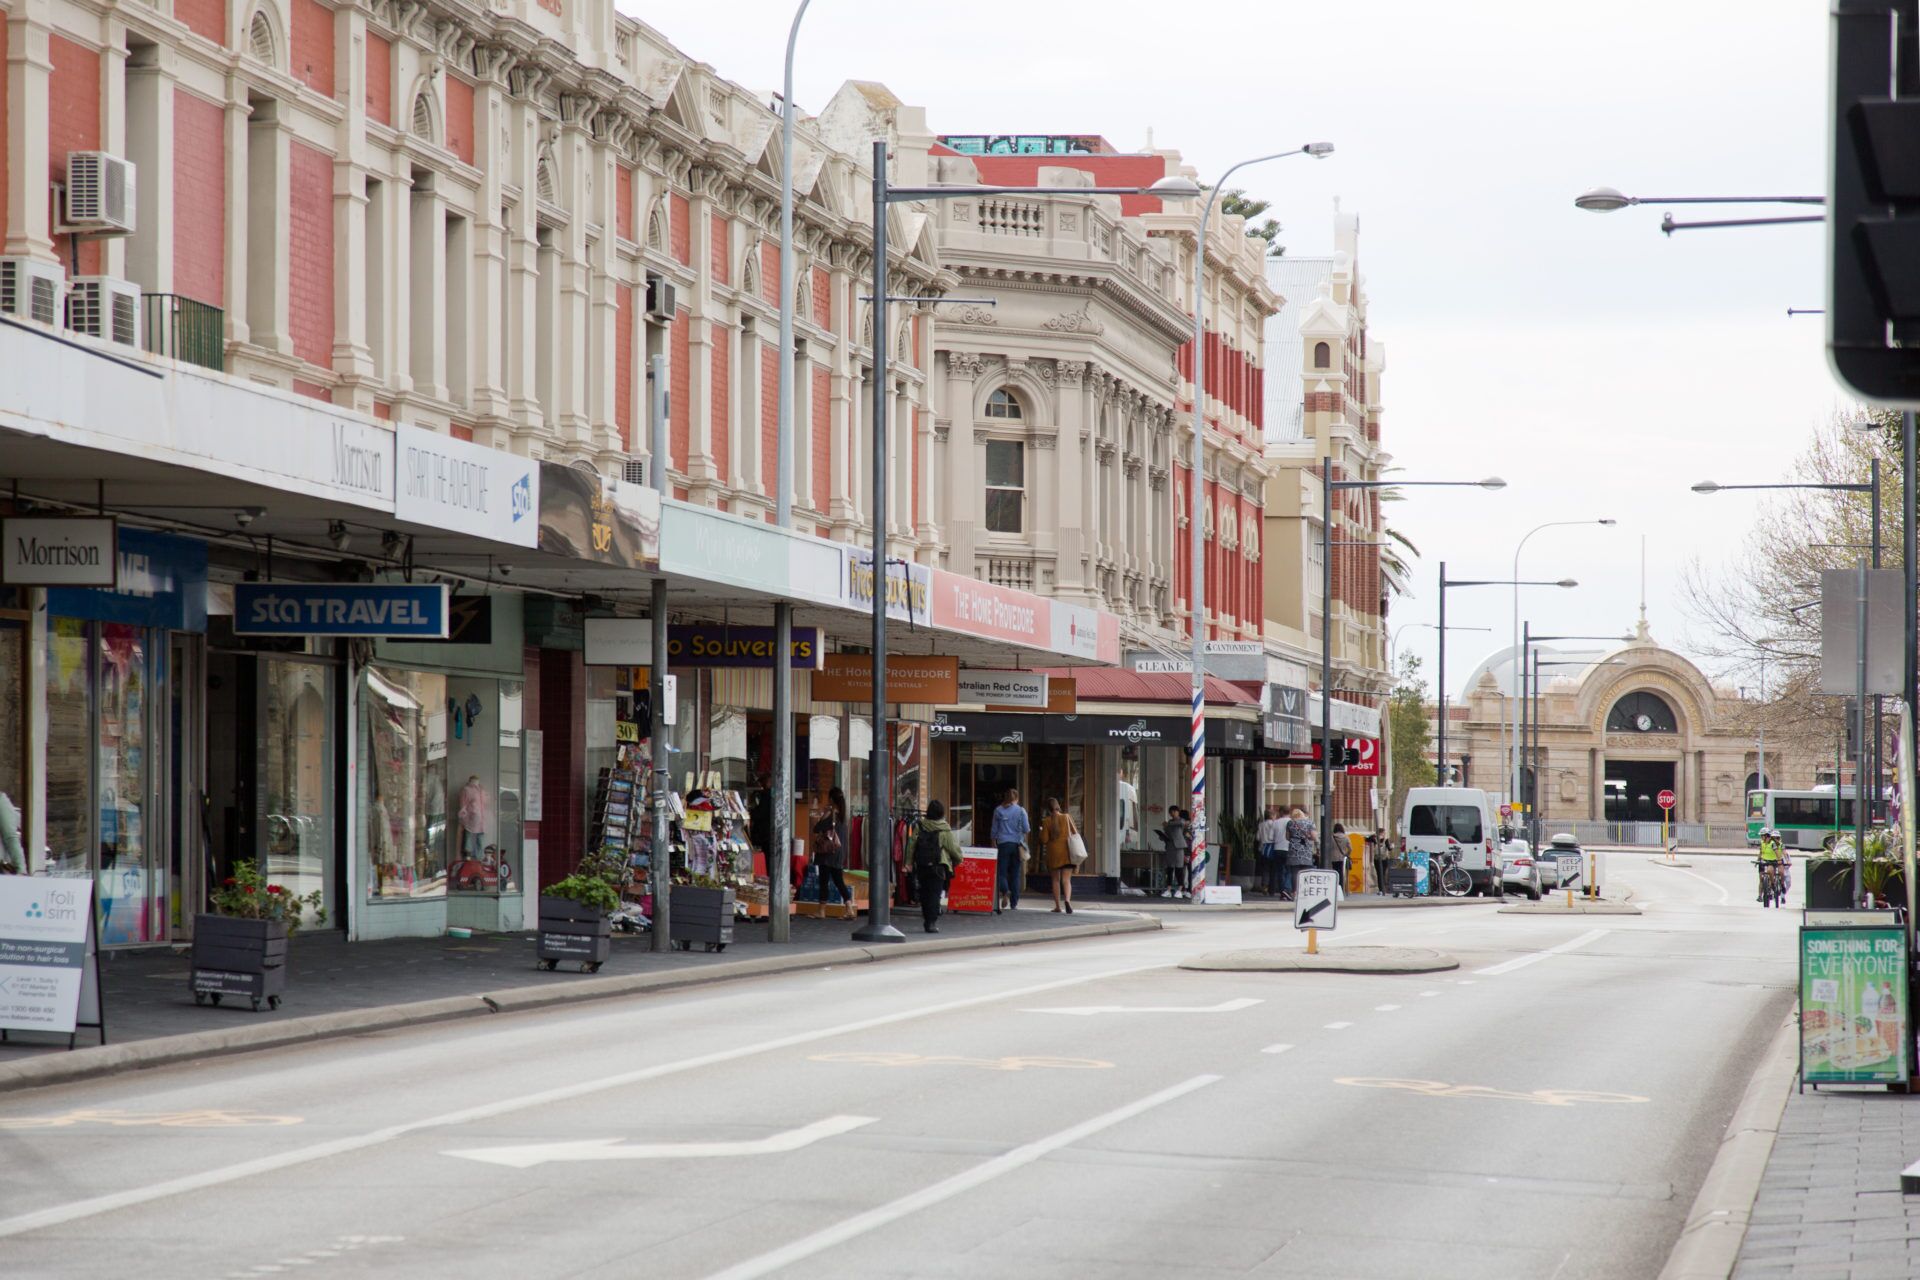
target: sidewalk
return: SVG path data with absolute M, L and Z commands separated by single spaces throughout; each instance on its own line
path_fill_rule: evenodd
M 1817 1277 L 1899 1280 L 1920 1274 L 1920 1197 L 1902 1197 L 1900 1171 L 1920 1158 L 1920 1097 L 1863 1089 L 1830 1088 L 1790 1093 L 1734 1271 L 1734 1280 L 1812 1280 Z
M 81 1030 L 76 1051 L 66 1051 L 66 1037 L 15 1032 L 0 1047 L 0 1091 L 227 1053 L 432 1021 L 461 1018 L 828 965 L 1160 929 L 1159 920 L 1123 911 L 1080 911 L 1071 916 L 1053 914 L 1043 907 L 996 915 L 945 914 L 937 936 L 923 934 L 917 909 L 894 912 L 906 942 L 862 945 L 851 940 L 856 921 L 794 918 L 790 944 L 770 944 L 763 923 L 739 922 L 727 952 L 653 952 L 649 935 L 615 935 L 611 957 L 595 976 L 568 964 L 550 972 L 536 969 L 532 933 L 477 934 L 470 939 L 412 938 L 349 943 L 335 930 L 297 936 L 292 944 L 288 988 L 280 1009 L 252 1011 L 245 1000 L 197 1007 L 189 991 L 189 965 L 185 947 L 106 952 L 102 962 L 108 1041 L 100 1048 L 96 1031 Z
M 1102 909 L 1140 911 L 1159 913 L 1206 913 L 1260 911 L 1291 914 L 1295 910 L 1292 902 L 1243 891 L 1243 901 L 1237 905 L 1204 904 L 1155 896 L 1113 895 L 1076 895 L 1075 904 L 1096 904 Z M 1477 897 L 1453 898 L 1442 896 L 1396 897 L 1375 893 L 1355 894 L 1348 892 L 1339 901 L 1340 911 L 1385 908 L 1425 908 L 1499 905 L 1501 900 Z M 1510 894 L 1509 901 L 1519 896 Z

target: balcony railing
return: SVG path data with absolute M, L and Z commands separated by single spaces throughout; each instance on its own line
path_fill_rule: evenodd
M 143 332 L 145 350 L 221 372 L 224 367 L 224 310 L 182 295 L 158 293 L 143 294 Z

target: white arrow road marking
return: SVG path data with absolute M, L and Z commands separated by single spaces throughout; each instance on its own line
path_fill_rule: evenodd
M 1610 930 L 1603 928 L 1592 930 L 1569 941 L 1545 950 L 1524 955 L 1496 965 L 1474 971 L 1478 975 L 1494 976 L 1507 973 L 1538 962 L 1552 956 L 1580 948 L 1605 936 Z
M 707 1158 L 779 1154 L 799 1150 L 814 1143 L 876 1122 L 877 1118 L 849 1115 L 837 1115 L 763 1139 L 714 1142 L 623 1144 L 617 1139 L 591 1139 L 568 1142 L 447 1151 L 442 1154 L 517 1168 L 527 1168 L 550 1162 Z
M 1022 1012 L 1086 1016 L 1113 1013 L 1146 1014 L 1163 1014 L 1228 1013 L 1251 1007 L 1263 1002 L 1255 998 L 1238 998 L 1212 1006 L 1185 1007 L 1163 1006 L 1142 1006 L 1138 1007 L 1113 1005 L 1035 1008 L 1023 1009 Z

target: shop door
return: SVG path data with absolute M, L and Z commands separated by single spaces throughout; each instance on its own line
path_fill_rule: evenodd
M 158 821 L 166 735 L 156 717 L 166 704 L 168 654 L 161 634 L 130 623 L 92 623 L 96 698 L 95 807 L 95 866 L 103 945 L 166 942 L 169 936 L 169 865 L 165 820 Z
M 170 641 L 167 679 L 166 776 L 163 798 L 166 814 L 171 937 L 184 938 L 190 934 L 191 918 L 205 900 L 207 859 L 206 816 L 204 645 L 198 637 L 175 632 Z
M 969 774 L 965 791 L 956 797 L 950 823 L 963 845 L 988 846 L 991 842 L 991 814 L 1003 801 L 1009 789 L 1022 789 L 1022 801 L 1032 814 L 1032 799 L 1024 794 L 1021 757 L 1018 748 L 975 746 L 969 752 Z

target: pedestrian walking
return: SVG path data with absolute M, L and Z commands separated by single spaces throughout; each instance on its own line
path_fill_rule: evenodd
M 1163 846 L 1163 867 L 1166 874 L 1166 886 L 1161 895 L 1172 898 L 1186 897 L 1187 871 L 1191 846 L 1192 830 L 1184 809 L 1174 807 L 1169 809 L 1169 818 L 1162 830 Z
M 1007 910 L 1018 909 L 1024 873 L 1023 847 L 1031 829 L 1027 813 L 1020 804 L 1018 789 L 1008 788 L 1002 804 L 992 812 L 990 833 L 997 850 L 997 886 L 996 913 L 1003 905 Z
M 824 904 L 835 901 L 852 902 L 844 876 L 847 859 L 847 816 L 845 794 L 838 786 L 830 790 L 827 812 L 813 825 L 810 854 L 814 865 L 819 868 L 820 901 Z M 829 898 L 829 885 L 838 891 L 838 898 Z
M 1391 864 L 1391 853 L 1387 832 L 1382 828 L 1376 830 L 1370 840 L 1371 854 L 1375 872 L 1375 892 L 1386 893 L 1388 882 L 1388 870 Z
M 929 804 L 925 815 L 916 826 L 911 855 L 925 933 L 937 933 L 943 893 L 954 869 L 958 867 L 962 859 L 961 847 L 946 820 L 946 806 L 936 798 Z
M 1065 812 L 1058 798 L 1049 798 L 1046 802 L 1046 811 L 1041 824 L 1040 843 L 1047 869 L 1050 874 L 1054 905 L 1051 912 L 1073 913 L 1071 883 L 1074 868 L 1070 839 L 1078 832 L 1070 815 Z
M 1264 813 L 1263 819 L 1257 829 L 1256 838 L 1262 870 L 1266 885 L 1265 891 L 1269 897 L 1278 897 L 1282 891 L 1281 885 L 1284 863 L 1285 827 L 1279 806 L 1269 806 Z
M 1317 832 L 1302 808 L 1295 805 L 1285 826 L 1286 844 L 1286 865 L 1282 882 L 1282 895 L 1290 901 L 1296 893 L 1298 871 L 1315 866 Z
M 1351 852 L 1351 842 L 1343 823 L 1336 822 L 1332 829 L 1331 847 L 1329 851 L 1327 869 L 1334 870 L 1339 876 L 1341 886 L 1347 883 L 1347 870 Z

